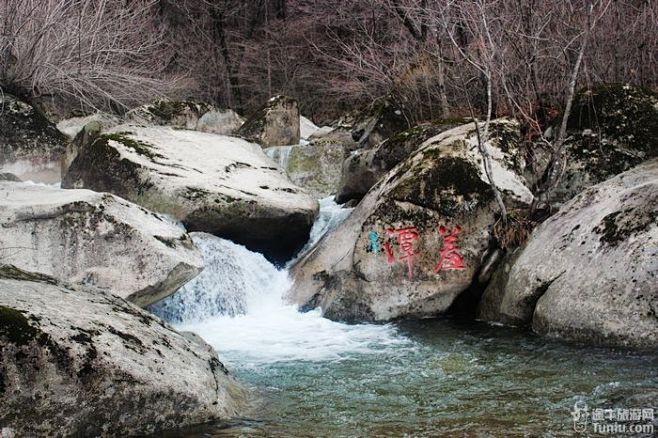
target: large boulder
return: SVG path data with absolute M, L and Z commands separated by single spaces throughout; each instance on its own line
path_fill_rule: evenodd
M 658 160 L 653 160 L 586 190 L 563 206 L 558 213 L 550 218 L 535 230 L 525 247 L 505 269 L 500 281 L 492 283 L 485 292 L 483 299 L 488 302 L 480 316 L 484 319 L 518 325 L 532 325 L 533 330 L 540 334 L 593 344 L 658 349 L 658 181 Z
M 353 199 L 359 200 L 382 178 L 394 167 L 414 152 L 424 141 L 437 135 L 442 132 L 455 127 L 466 122 L 461 120 L 459 122 L 441 121 L 419 125 L 411 129 L 394 134 L 375 147 L 360 149 L 351 153 L 343 163 L 341 176 L 336 195 L 336 201 L 341 204 Z
M 200 254 L 185 231 L 163 217 L 152 213 L 110 194 L 81 190 L 65 190 L 22 183 L 0 182 L 0 262 L 14 265 L 22 269 L 52 276 L 58 279 L 74 283 L 88 284 L 107 289 L 140 306 L 148 305 L 170 295 L 202 270 L 203 264 Z
M 0 267 L 0 407 L 0 431 L 17 436 L 123 436 L 148 435 L 165 430 L 234 417 L 241 409 L 246 393 L 231 377 L 211 347 L 183 336 L 157 318 L 116 296 L 94 288 L 66 285 L 46 276 L 33 274 L 5 265 Z
M 303 188 L 312 194 L 315 198 L 320 199 L 335 193 L 341 174 L 341 164 L 346 152 L 343 144 L 318 140 L 314 140 L 305 145 L 282 146 L 266 148 L 265 153 L 276 162 L 287 174 L 293 183 Z
M 300 115 L 297 101 L 289 97 L 280 95 L 272 98 L 262 107 L 251 116 L 247 120 L 240 128 L 236 134 L 250 141 L 258 143 L 264 147 L 291 145 L 299 144 L 301 136 L 300 131 Z
M 102 135 L 88 147 L 81 149 L 69 168 L 62 182 L 64 188 L 87 188 L 97 191 L 110 192 L 157 212 L 169 214 L 186 225 L 188 230 L 208 232 L 242 244 L 253 250 L 262 251 L 272 259 L 279 260 L 288 258 L 305 243 L 318 210 L 317 201 L 291 182 L 263 152 L 258 145 L 236 138 L 165 127 L 122 126 Z
M 658 95 L 650 90 L 628 86 L 614 85 L 607 85 L 584 90 L 577 94 L 571 115 L 568 121 L 568 136 L 565 146 L 567 157 L 563 176 L 557 187 L 552 191 L 550 200 L 555 205 L 559 205 L 589 187 L 612 177 L 658 155 Z
M 377 103 L 366 109 L 355 114 L 353 119 L 349 122 L 349 116 L 342 124 L 348 122 L 351 126 L 351 131 L 352 137 L 360 146 L 365 148 L 374 147 L 386 139 L 411 128 L 408 120 L 404 115 L 402 108 L 389 98 Z
M 13 96 L 0 93 L 0 173 L 12 173 L 23 180 L 29 180 L 46 183 L 54 183 L 60 181 L 60 159 L 65 149 L 67 138 L 35 107 Z
M 472 284 L 489 253 L 491 228 L 497 219 L 494 192 L 486 176 L 479 151 L 474 125 L 469 124 L 444 132 L 428 140 L 409 158 L 397 166 L 369 192 L 348 218 L 338 229 L 326 235 L 316 247 L 292 268 L 294 283 L 288 299 L 306 309 L 320 307 L 328 318 L 347 321 L 385 321 L 403 317 L 431 317 L 448 309 L 456 297 Z M 492 123 L 487 149 L 493 157 L 493 178 L 510 203 L 528 204 L 533 197 L 515 168 L 517 161 L 515 146 L 519 140 L 518 123 L 501 119 Z

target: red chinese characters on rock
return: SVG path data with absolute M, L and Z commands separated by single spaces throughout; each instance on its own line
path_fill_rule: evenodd
M 415 255 L 417 254 L 414 249 L 414 242 L 419 239 L 419 231 L 414 227 L 405 227 L 407 228 L 395 229 L 391 228 L 387 229 L 387 234 L 390 236 L 397 236 L 397 239 L 400 250 L 400 261 L 406 261 L 408 268 L 408 274 L 410 281 L 413 277 L 413 266 Z M 389 264 L 394 264 L 394 255 L 389 241 L 384 245 L 387 256 L 387 260 Z
M 458 236 L 464 230 L 458 225 L 451 231 L 449 233 L 445 226 L 440 226 L 439 232 L 443 238 L 443 246 L 441 250 L 439 260 L 434 269 L 434 272 L 453 270 L 464 270 L 464 262 L 463 258 L 460 254 L 457 246 Z

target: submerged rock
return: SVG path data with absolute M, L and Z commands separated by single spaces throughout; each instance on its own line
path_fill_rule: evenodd
M 382 178 L 394 167 L 407 158 L 426 140 L 458 125 L 447 121 L 419 125 L 411 129 L 396 134 L 374 147 L 354 151 L 344 162 L 342 166 L 342 172 L 336 195 L 336 201 L 341 204 L 353 199 L 359 200 Z
M 37 182 L 52 183 L 60 181 L 60 159 L 65 149 L 67 139 L 40 111 L 31 105 L 13 96 L 5 94 L 0 94 L 0 173 L 12 173 L 22 180 L 31 180 Z
M 26 272 L 5 265 L 0 267 L 0 408 L 0 430 L 12 430 L 18 436 L 123 436 L 144 435 L 210 421 L 228 419 L 239 412 L 246 393 L 231 377 L 211 347 L 183 336 L 157 318 L 116 296 L 94 288 L 83 288 L 62 284 L 51 278 Z
M 229 239 L 265 254 L 276 260 L 287 259 L 306 242 L 318 208 L 318 202 L 291 182 L 263 152 L 259 146 L 241 139 L 205 133 L 161 127 L 122 126 L 114 129 L 111 133 L 102 135 L 88 147 L 81 150 L 63 179 L 63 188 L 87 188 L 97 191 L 110 192 L 157 212 L 169 214 L 184 223 L 188 230 L 206 232 Z
M 240 128 L 236 134 L 250 141 L 258 143 L 264 147 L 291 145 L 299 144 L 300 140 L 300 117 L 297 100 L 289 97 L 280 95 L 272 98 L 246 121 Z
M 168 220 L 110 194 L 93 192 L 86 190 L 64 190 L 21 183 L 0 182 L 0 262 L 14 265 L 21 269 L 48 275 L 68 282 L 92 285 L 106 289 L 140 306 L 146 306 L 170 295 L 202 270 L 203 264 L 200 254 L 186 233 Z
M 471 285 L 485 261 L 490 248 L 490 230 L 496 219 L 494 194 L 483 169 L 473 125 L 465 125 L 442 133 L 428 140 L 409 158 L 396 167 L 371 190 L 340 227 L 323 238 L 316 248 L 298 262 L 292 270 L 294 284 L 288 299 L 306 309 L 321 307 L 325 315 L 332 319 L 350 321 L 384 321 L 404 317 L 430 317 L 448 309 L 456 297 Z M 519 140 L 518 123 L 502 120 L 492 123 L 490 140 L 487 147 L 494 160 L 494 179 L 509 201 L 526 204 L 532 201 L 532 195 L 514 168 L 517 159 L 513 145 Z
M 576 97 L 571 116 L 568 121 L 568 136 L 565 146 L 568 156 L 562 179 L 551 195 L 551 201 L 555 204 L 561 204 L 587 188 L 614 176 L 658 155 L 658 95 L 650 90 L 620 85 L 605 85 L 582 91 Z
M 481 315 L 484 319 L 519 325 L 531 324 L 534 331 L 540 334 L 593 344 L 654 349 L 658 347 L 658 176 L 658 160 L 653 160 L 584 191 L 561 208 L 559 212 L 536 229 L 528 243 L 499 282 L 493 282 L 485 292 L 484 299 L 488 301 L 488 311 Z

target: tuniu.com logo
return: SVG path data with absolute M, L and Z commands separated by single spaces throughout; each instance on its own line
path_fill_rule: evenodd
M 588 407 L 586 403 L 582 401 L 576 401 L 574 405 L 573 411 L 571 413 L 573 420 L 574 431 L 579 432 L 586 432 L 588 423 L 589 415 L 589 411 Z

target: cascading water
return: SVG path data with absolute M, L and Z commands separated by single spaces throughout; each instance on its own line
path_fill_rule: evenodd
M 281 169 L 286 170 L 289 162 L 290 155 L 292 150 L 297 145 L 289 145 L 287 146 L 275 146 L 267 148 L 263 151 L 267 154 L 266 155 L 278 164 Z
M 247 420 L 215 424 L 171 436 L 191 438 L 237 436 L 462 436 L 467 430 L 470 436 L 517 436 L 574 435 L 571 411 L 576 402 L 595 408 L 627 408 L 641 402 L 633 398 L 639 393 L 655 394 L 658 400 L 658 356 L 615 354 L 603 349 L 570 346 L 514 329 L 445 319 L 400 322 L 386 325 L 347 325 L 324 319 L 318 311 L 299 313 L 295 306 L 284 304 L 283 297 L 291 286 L 287 271 L 274 268 L 265 258 L 231 242 L 196 232 L 192 237 L 202 251 L 206 265 L 204 272 L 171 298 L 151 308 L 155 312 L 182 330 L 195 332 L 216 348 L 222 360 L 240 381 L 254 389 Z M 334 228 L 350 213 L 325 198 L 306 251 L 328 231 Z
M 206 267 L 203 272 L 174 295 L 152 306 L 149 310 L 183 330 L 197 332 L 219 351 L 229 364 L 242 365 L 280 361 L 337 359 L 348 353 L 378 351 L 388 345 L 398 345 L 407 341 L 397 335 L 395 329 L 388 325 L 347 325 L 323 319 L 319 311 L 300 313 L 295 306 L 285 304 L 283 298 L 292 284 L 285 269 L 279 270 L 262 256 L 234 243 L 203 233 L 192 233 L 192 238 L 202 253 Z M 350 213 L 350 209 L 342 209 L 330 197 L 320 201 L 321 212 L 312 230 L 309 242 L 304 250 L 310 249 L 325 233 L 339 225 Z

